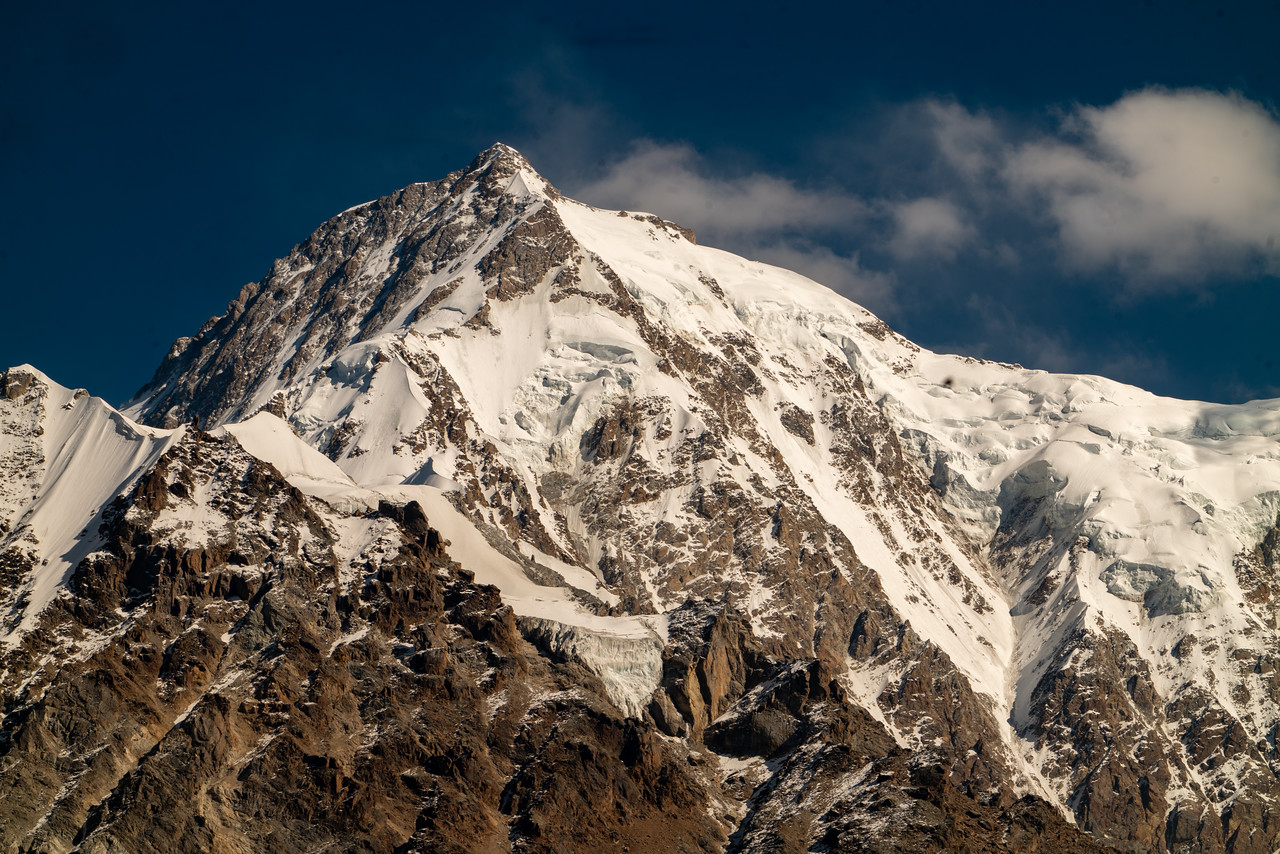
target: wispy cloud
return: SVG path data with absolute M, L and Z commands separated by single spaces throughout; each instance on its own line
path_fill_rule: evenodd
M 975 227 L 964 219 L 964 214 L 958 206 L 947 200 L 939 198 L 922 198 L 891 205 L 894 230 L 888 244 L 889 251 L 898 258 L 921 258 L 934 257 L 952 261 L 960 248 L 973 239 L 976 233 Z
M 758 172 L 735 177 L 715 176 L 690 145 L 637 142 L 626 156 L 610 165 L 604 175 L 578 188 L 585 200 L 607 207 L 644 209 L 685 224 L 715 240 L 756 237 L 790 231 L 799 233 L 856 227 L 867 214 L 865 202 L 842 190 L 802 188 L 790 180 Z
M 914 107 L 907 107 L 908 111 L 922 116 L 940 155 L 959 175 L 974 182 L 998 168 L 1007 154 L 1007 134 L 992 117 L 984 113 L 971 111 L 956 103 L 931 99 L 927 99 Z

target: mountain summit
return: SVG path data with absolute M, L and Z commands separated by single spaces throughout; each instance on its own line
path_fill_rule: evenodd
M 1118 383 L 926 352 L 839 295 L 796 274 L 695 244 L 692 233 L 653 214 L 599 210 L 561 196 L 514 149 L 496 144 L 463 170 L 338 214 L 171 353 L 125 412 L 68 420 L 89 404 L 36 373 L 10 370 L 1 407 L 6 617 L 4 753 L 0 838 L 23 847 L 160 849 L 330 844 L 365 850 L 902 851 L 981 850 L 1271 852 L 1280 838 L 1278 591 L 1280 587 L 1280 401 L 1224 406 L 1164 399 Z M 42 534 L 54 492 L 100 464 L 112 460 L 72 514 L 79 536 Z M 120 427 L 94 454 L 68 454 L 104 417 Z

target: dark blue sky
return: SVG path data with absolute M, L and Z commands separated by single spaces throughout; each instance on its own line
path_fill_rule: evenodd
M 1280 309 L 1280 204 L 1279 133 L 1280 63 L 1274 58 L 1280 3 L 1121 2 L 1101 4 L 1006 4 L 878 3 L 833 10 L 788 5 L 640 5 L 619 12 L 597 4 L 311 4 L 291 6 L 9 4 L 0 38 L 0 365 L 31 362 L 57 379 L 120 403 L 148 379 L 174 337 L 191 333 L 324 219 L 347 207 L 460 167 L 496 139 L 517 146 L 557 187 L 588 202 L 654 210 L 695 229 L 703 242 L 794 266 L 858 299 L 922 345 L 1053 369 L 1104 373 L 1166 394 L 1227 401 L 1280 394 L 1280 370 L 1271 330 Z M 1231 197 L 1189 195 L 1175 185 L 1202 177 Z

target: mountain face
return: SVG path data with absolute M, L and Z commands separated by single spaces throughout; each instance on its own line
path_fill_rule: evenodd
M 1096 377 L 1057 375 L 924 351 L 860 308 L 801 276 L 695 244 L 692 233 L 652 215 L 598 210 L 562 197 L 515 151 L 499 144 L 461 171 L 349 210 L 329 221 L 193 336 L 177 341 L 151 383 L 120 413 L 27 367 L 7 371 L 0 403 L 0 839 L 10 851 L 200 850 L 523 851 L 813 851 L 1274 852 L 1280 845 L 1280 630 L 1280 401 L 1224 406 L 1166 399 Z

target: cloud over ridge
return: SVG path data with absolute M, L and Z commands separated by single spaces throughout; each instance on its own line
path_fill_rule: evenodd
M 802 187 L 787 179 L 758 172 L 728 177 L 715 174 L 692 147 L 682 143 L 662 144 L 642 139 L 623 157 L 610 163 L 602 175 L 574 189 L 583 200 L 606 207 L 644 209 L 693 228 L 701 241 L 803 273 L 870 307 L 886 310 L 893 308 L 891 275 L 864 269 L 856 253 L 842 253 L 817 241 L 813 235 L 837 231 L 860 232 L 870 212 L 867 203 L 854 193 L 831 187 L 817 189 Z
M 1135 291 L 1183 287 L 1211 277 L 1280 273 L 1280 123 L 1269 109 L 1238 94 L 1196 89 L 1149 88 L 1127 94 L 1108 106 L 1072 106 L 1050 129 L 1034 132 L 1016 118 L 992 116 L 949 101 L 927 99 L 898 106 L 899 118 L 931 146 L 940 169 L 921 170 L 923 184 L 904 197 L 884 198 L 864 188 L 834 182 L 815 188 L 763 172 L 725 176 L 688 144 L 639 140 L 595 177 L 574 189 L 585 199 L 608 207 L 638 206 L 690 226 L 713 243 L 745 253 L 763 247 L 781 247 L 802 264 L 825 235 L 840 233 L 860 250 L 878 252 L 888 264 L 953 262 L 970 248 L 1004 259 L 1017 255 L 1017 238 L 997 232 L 996 220 L 1016 221 L 1040 230 L 1030 236 L 1051 245 L 1063 267 L 1080 272 L 1118 271 Z M 886 144 L 867 166 L 900 167 L 901 152 Z M 827 283 L 839 289 L 848 275 Z M 854 251 L 834 252 L 853 259 Z
M 989 110 L 934 96 L 888 106 L 877 120 L 808 140 L 807 158 L 794 172 L 736 169 L 735 163 L 704 157 L 692 144 L 641 139 L 563 187 L 575 197 L 605 207 L 647 210 L 695 229 L 699 242 L 798 271 L 863 305 L 927 345 L 1063 371 L 1109 372 L 1126 381 L 1168 388 L 1181 368 L 1150 350 L 1148 324 L 1194 324 L 1195 311 L 1176 307 L 1205 298 L 1241 306 L 1280 275 L 1280 119 L 1272 109 L 1235 92 L 1147 87 L 1102 105 L 1047 106 L 1037 114 Z M 1240 398 L 1269 393 L 1263 382 L 1249 390 L 1204 388 L 1200 396 Z

